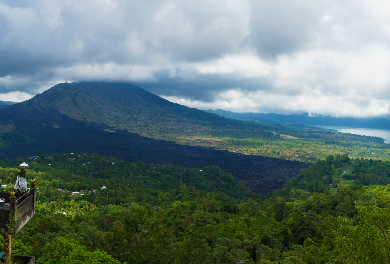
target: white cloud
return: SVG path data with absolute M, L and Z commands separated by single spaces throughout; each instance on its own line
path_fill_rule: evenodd
M 3 94 L 4 93 L 0 94 L 0 101 L 4 101 L 19 102 L 25 101 L 32 98 L 34 96 L 32 95 L 24 92 L 14 91 L 16 92 L 11 92 Z
M 202 74 L 235 74 L 239 77 L 250 78 L 256 77 L 265 76 L 270 74 L 270 65 L 266 62 L 261 60 L 252 54 L 245 54 L 241 55 L 227 55 L 217 60 L 209 61 L 195 64 L 194 66 L 197 71 Z
M 235 89 L 224 92 L 218 95 L 218 99 L 212 102 L 206 102 L 190 100 L 171 96 L 163 96 L 169 101 L 205 110 L 210 109 L 221 109 L 238 112 L 260 112 L 271 113 L 273 112 L 285 114 L 290 113 L 298 113 L 307 112 L 311 114 L 320 113 L 337 117 L 350 116 L 363 117 L 377 115 L 384 115 L 389 113 L 390 103 L 388 100 L 373 99 L 367 101 L 364 96 L 356 95 L 352 95 L 348 97 L 340 96 L 332 96 L 321 93 L 320 91 L 305 93 L 293 96 L 264 92 L 265 91 L 245 92 L 239 89 Z

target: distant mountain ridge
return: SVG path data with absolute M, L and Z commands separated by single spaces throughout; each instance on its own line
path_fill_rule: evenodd
M 218 131 L 231 131 L 244 130 L 264 136 L 275 137 L 269 130 L 274 127 L 257 123 L 230 119 L 214 114 L 170 102 L 139 87 L 130 84 L 122 83 L 90 82 L 81 82 L 79 83 L 61 83 L 27 101 L 10 106 L 0 113 L 0 132 L 4 132 L 6 126 L 8 130 L 18 123 L 22 123 L 37 127 L 46 126 L 57 128 L 61 127 L 64 117 L 83 122 L 105 125 L 107 130 L 113 131 L 117 129 L 129 131 L 146 137 L 167 140 L 174 140 L 183 139 L 189 141 L 197 139 L 201 136 Z
M 61 127 L 61 115 L 83 122 L 105 125 L 107 130 L 112 131 L 116 129 L 124 130 L 151 138 L 172 141 L 182 144 L 198 146 L 223 147 L 223 143 L 219 138 L 228 137 L 250 138 L 257 137 L 272 139 L 278 139 L 282 133 L 301 138 L 309 135 L 298 130 L 291 131 L 291 128 L 281 126 L 275 123 L 258 123 L 226 118 L 216 114 L 203 111 L 170 102 L 139 87 L 125 83 L 87 82 L 79 83 L 61 83 L 27 101 L 7 107 L 8 113 L 0 122 L 6 123 L 6 118 L 19 120 L 23 115 L 35 120 L 34 124 L 38 126 L 46 126 Z M 45 113 L 45 118 L 41 118 L 39 113 Z M 332 135 L 341 139 L 341 135 Z M 319 137 L 329 135 L 314 135 Z
M 10 105 L 15 104 L 15 102 L 5 101 L 0 101 L 0 105 Z
M 311 116 L 307 113 L 301 114 L 297 114 L 285 115 L 273 113 L 236 113 L 219 109 L 217 110 L 204 110 L 207 112 L 217 114 L 224 117 L 238 119 L 238 120 L 259 121 L 264 121 L 266 120 L 280 123 L 293 124 L 301 124 L 317 126 L 336 126 L 372 128 L 385 129 L 390 129 L 390 120 L 385 117 L 357 118 L 347 117 L 341 117 L 339 118 L 321 115 L 317 115 Z
M 169 140 L 171 140 L 172 135 L 185 135 L 195 137 L 202 133 L 211 129 L 210 125 L 219 126 L 231 125 L 237 123 L 214 114 L 207 113 L 197 109 L 191 108 L 170 102 L 147 91 L 134 85 L 121 83 L 83 82 L 79 83 L 63 83 L 55 86 L 25 103 L 26 107 L 40 107 L 43 109 L 50 109 L 74 119 L 85 122 L 93 122 L 107 125 L 119 129 L 124 129 L 148 137 Z
M 6 107 L 10 105 L 17 104 L 15 102 L 5 101 L 0 101 L 0 108 L 2 108 Z

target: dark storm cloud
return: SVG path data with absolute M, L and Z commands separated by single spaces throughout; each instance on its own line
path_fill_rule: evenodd
M 224 91 L 243 87 L 247 91 L 256 91 L 260 90 L 265 91 L 270 90 L 271 84 L 268 79 L 260 78 L 248 78 L 238 79 L 233 77 L 220 74 L 208 75 L 197 75 L 196 78 L 191 78 L 185 79 L 178 76 L 170 78 L 168 70 L 163 70 L 155 73 L 154 77 L 158 80 L 154 82 L 135 82 L 135 84 L 153 93 L 164 96 L 181 97 L 190 100 L 212 102 L 217 99 L 218 95 Z
M 293 52 L 303 48 L 315 35 L 313 34 L 317 28 L 324 11 L 321 7 L 321 1 L 312 2 L 308 1 L 293 1 L 275 0 L 273 1 L 252 1 L 250 16 L 251 14 L 250 25 L 252 30 L 251 39 L 255 47 L 261 56 L 267 58 L 274 58 L 279 55 Z
M 216 58 L 239 47 L 241 40 L 241 35 L 245 33 L 245 22 L 233 7 L 224 6 L 224 1 L 220 1 L 219 5 L 205 1 L 192 4 L 188 2 L 152 1 L 147 3 L 138 1 L 39 1 L 35 2 L 27 2 L 18 6 L 13 5 L 9 6 L 3 4 L 0 8 L 1 42 L 0 56 L 5 59 L 0 61 L 0 76 L 11 74 L 25 74 L 29 68 L 32 74 L 49 66 L 63 67 L 70 64 L 85 63 L 99 63 L 112 62 L 120 64 L 127 63 L 149 63 L 157 58 L 162 57 L 172 61 L 198 61 Z M 14 67 L 17 62 L 20 66 Z
M 5 87 L 7 86 L 1 85 L 0 86 L 0 93 L 8 93 L 10 90 Z

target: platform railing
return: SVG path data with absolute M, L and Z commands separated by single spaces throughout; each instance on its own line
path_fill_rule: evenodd
M 17 233 L 35 214 L 35 210 L 36 192 L 35 188 L 31 188 L 30 190 L 19 197 L 11 198 L 9 192 L 0 192 L 0 198 L 2 198 L 6 201 L 4 203 L 0 203 L 0 230 L 2 228 L 4 233 Z M 12 225 L 11 220 L 14 219 L 15 223 L 11 230 L 8 229 Z
M 17 233 L 35 214 L 35 209 L 36 193 L 35 188 L 31 188 L 28 192 L 25 193 L 20 197 L 16 199 L 15 204 L 16 209 L 15 212 L 16 213 L 15 218 L 16 222 L 15 233 Z

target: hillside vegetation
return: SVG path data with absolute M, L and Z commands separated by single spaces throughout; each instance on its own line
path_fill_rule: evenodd
M 304 126 L 258 123 L 229 119 L 195 109 L 172 103 L 138 87 L 127 84 L 93 83 L 74 83 L 70 84 L 60 84 L 33 99 L 41 105 L 56 109 L 61 113 L 81 121 L 101 123 L 116 129 L 123 129 L 147 137 L 163 140 L 171 140 L 177 143 L 195 146 L 203 146 L 232 151 L 250 155 L 255 155 L 307 162 L 313 162 L 318 159 L 322 159 L 331 154 L 341 154 L 346 153 L 360 157 L 370 157 L 371 153 L 382 148 L 383 140 L 379 138 L 354 135 L 343 134 L 330 130 Z M 377 154 L 380 158 L 390 156 L 390 151 Z M 370 148 L 367 152 L 360 151 L 362 146 Z M 371 148 L 376 149 L 370 152 Z
M 389 247 L 387 243 L 390 226 L 388 220 L 390 216 L 390 186 L 373 185 L 365 186 L 360 184 L 388 183 L 390 163 L 368 160 L 352 160 L 345 156 L 331 156 L 314 164 L 295 179 L 289 180 L 285 187 L 265 196 L 253 196 L 244 186 L 216 167 L 194 169 L 164 165 L 126 162 L 107 157 L 83 153 L 50 155 L 42 156 L 40 152 L 38 157 L 25 160 L 32 166 L 27 171 L 27 178 L 36 178 L 38 190 L 36 215 L 13 239 L 13 250 L 14 254 L 35 255 L 38 263 L 88 262 L 93 263 L 239 263 L 330 263 L 387 263 L 389 259 Z M 3 184 L 13 185 L 17 171 L 16 167 L 22 160 L 2 161 L 0 172 L 0 178 Z M 339 186 L 337 191 L 331 193 L 327 187 L 329 182 L 334 183 L 341 178 L 360 180 L 353 185 Z M 321 180 L 325 186 L 321 190 Z M 76 191 L 80 193 L 71 196 Z
M 84 83 L 61 83 L 28 101 L 7 107 L 0 112 L 0 128 L 8 128 L 7 132 L 26 130 L 26 135 L 31 130 L 56 129 L 72 125 L 65 117 L 89 124 L 99 124 L 105 131 L 114 133 L 120 130 L 136 133 L 142 136 L 155 139 L 172 141 L 185 145 L 207 147 L 250 155 L 255 155 L 307 162 L 313 162 L 326 156 L 347 153 L 352 156 L 360 157 L 388 159 L 390 155 L 390 151 L 380 138 L 360 136 L 340 133 L 330 130 L 306 126 L 287 125 L 270 122 L 261 123 L 243 121 L 221 117 L 217 115 L 175 104 L 130 84 L 88 82 Z

